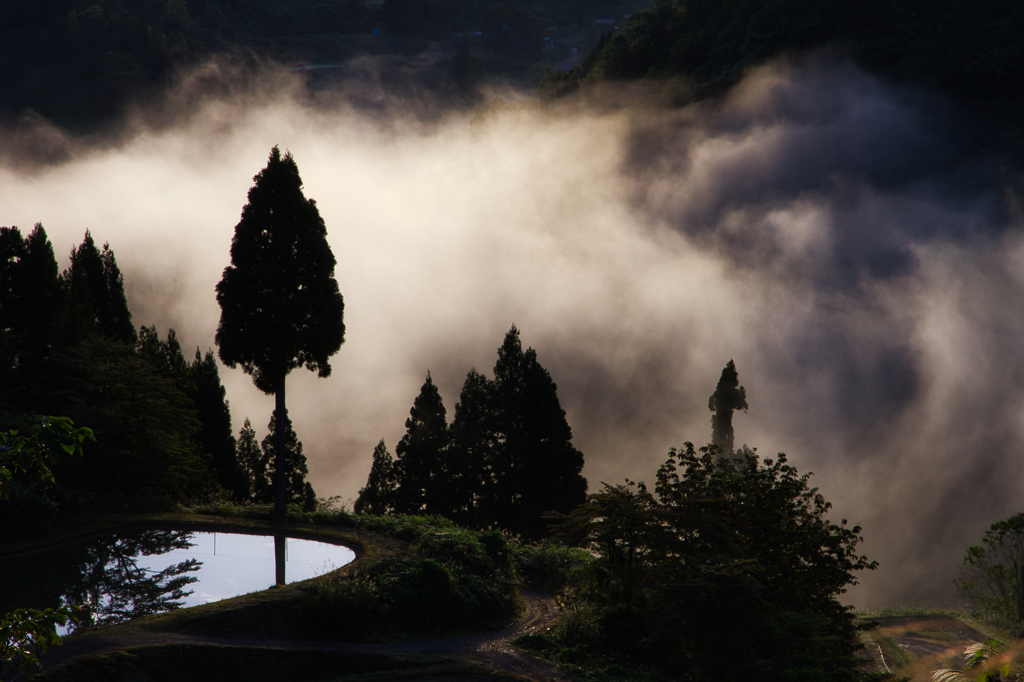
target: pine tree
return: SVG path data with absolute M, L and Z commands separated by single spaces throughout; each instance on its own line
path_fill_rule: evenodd
M 233 436 L 229 404 L 226 398 L 226 390 L 220 380 L 218 366 L 211 350 L 202 357 L 198 348 L 190 368 L 192 383 L 191 397 L 194 403 L 202 426 L 198 436 L 199 442 L 204 451 L 210 454 L 219 484 L 238 501 L 249 500 L 252 494 L 248 478 L 240 465 L 236 452 L 236 444 Z
M 488 505 L 488 501 L 494 498 L 492 467 L 496 441 L 492 411 L 492 398 L 493 388 L 491 382 L 474 368 L 468 374 L 462 388 L 451 427 L 451 443 L 447 460 L 449 472 L 447 480 L 446 502 L 453 520 L 470 527 L 484 527 L 494 520 L 493 505 Z
M 16 283 L 15 297 L 17 308 L 16 313 L 25 332 L 26 340 L 26 354 L 30 354 L 33 362 L 46 356 L 52 351 L 56 333 L 56 320 L 62 301 L 58 267 L 53 250 L 42 224 L 37 223 L 31 233 L 25 239 L 25 246 Z
M 282 432 L 284 443 L 284 457 L 277 458 L 278 426 L 276 413 L 272 416 L 268 425 L 269 433 L 261 442 L 263 468 L 269 472 L 273 463 L 284 462 L 286 503 L 301 505 L 308 510 L 312 509 L 316 501 L 315 494 L 311 486 L 305 479 L 308 474 L 308 469 L 302 446 L 285 411 L 285 426 Z
M 745 388 L 739 385 L 738 374 L 734 363 L 731 359 L 722 371 L 719 381 L 714 392 L 709 398 L 708 407 L 714 413 L 711 419 L 712 429 L 712 443 L 720 448 L 725 454 L 731 454 L 734 450 L 734 433 L 732 423 L 732 415 L 735 410 L 740 409 L 746 411 L 748 407 L 746 400 Z
M 354 512 L 375 515 L 383 515 L 393 511 L 392 500 L 396 485 L 394 465 L 392 455 L 387 449 L 385 442 L 382 438 L 374 450 L 371 468 L 365 487 L 361 489 L 354 505 Z
M 23 389 L 35 382 L 41 363 L 54 351 L 57 340 L 57 322 L 63 298 L 56 261 L 52 247 L 41 224 L 37 223 L 31 233 L 23 240 L 17 227 L 0 228 L 0 395 L 0 402 L 9 401 L 8 407 L 24 403 Z
M 394 506 L 396 511 L 408 514 L 443 513 L 443 487 L 446 474 L 444 459 L 447 453 L 449 438 L 445 409 L 441 397 L 428 371 L 426 379 L 406 421 L 407 432 L 396 447 L 395 469 L 397 481 Z
M 58 479 L 72 487 L 84 483 L 85 490 L 95 495 L 95 503 L 123 508 L 145 509 L 156 503 L 162 504 L 193 499 L 209 494 L 213 488 L 212 472 L 196 446 L 195 437 L 200 427 L 192 402 L 176 383 L 141 358 L 133 347 L 94 333 L 75 346 L 52 356 L 44 365 L 32 399 L 43 412 L 65 414 L 78 423 L 91 424 L 98 439 L 84 460 L 67 462 L 76 474 L 61 473 Z
M 493 502 L 498 522 L 504 527 L 526 537 L 537 538 L 547 534 L 542 515 L 550 511 L 567 513 L 586 500 L 587 481 L 582 475 L 583 455 L 573 447 L 571 430 L 557 397 L 557 387 L 547 371 L 538 362 L 533 348 L 523 351 L 517 327 L 513 326 L 504 339 L 494 371 L 494 415 L 497 439 L 493 460 L 496 498 Z
M 116 259 L 108 244 L 104 244 L 102 253 L 96 246 L 91 234 L 88 230 L 82 244 L 71 253 L 71 267 L 61 275 L 69 295 L 64 334 L 74 343 L 90 333 L 97 333 L 126 344 L 134 345 L 137 339 L 128 308 L 123 285 L 123 278 L 116 263 Z
M 232 241 L 230 262 L 216 288 L 222 313 L 216 336 L 220 358 L 230 368 L 240 365 L 262 392 L 275 395 L 275 415 L 282 421 L 286 421 L 285 380 L 290 370 L 304 366 L 324 378 L 331 374 L 329 357 L 338 351 L 344 339 L 343 300 L 334 277 L 335 259 L 326 240 L 326 227 L 313 200 L 304 198 L 298 168 L 290 153 L 282 158 L 278 147 L 273 147 L 266 167 L 255 176 Z M 277 460 L 275 467 L 275 521 L 285 520 L 285 461 Z M 287 446 L 279 439 L 276 449 L 283 452 Z
M 244 422 L 237 441 L 237 459 L 242 470 L 248 481 L 248 487 L 251 491 L 251 501 L 258 503 L 269 503 L 273 501 L 273 491 L 271 487 L 271 479 L 252 425 L 248 416 Z

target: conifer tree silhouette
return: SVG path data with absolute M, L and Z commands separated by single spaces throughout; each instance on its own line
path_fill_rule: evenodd
M 270 503 L 273 499 L 273 492 L 267 467 L 262 458 L 262 452 L 248 416 L 244 421 L 236 443 L 237 460 L 248 481 L 248 487 L 251 491 L 251 501 L 259 503 Z
M 446 412 L 440 395 L 429 372 L 406 422 L 407 431 L 396 447 L 395 471 L 397 482 L 397 488 L 394 505 L 397 512 L 410 514 L 429 513 L 447 513 L 443 506 L 443 495 L 444 481 L 447 474 L 445 463 L 449 441 Z
M 741 409 L 745 411 L 749 408 L 746 401 L 745 388 L 739 385 L 738 374 L 734 363 L 731 359 L 722 371 L 720 378 L 714 393 L 709 397 L 708 407 L 714 413 L 711 418 L 712 428 L 712 443 L 720 447 L 725 454 L 731 454 L 734 449 L 734 433 L 732 423 L 732 415 L 735 410 Z
M 316 499 L 312 486 L 305 479 L 308 474 L 308 467 L 302 446 L 285 411 L 284 428 L 278 429 L 277 413 L 273 414 L 268 425 L 269 433 L 261 442 L 262 452 L 262 470 L 270 472 L 272 464 L 284 462 L 286 503 L 300 504 L 307 510 L 312 510 L 315 505 Z M 277 443 L 284 441 L 283 457 L 278 456 L 279 451 Z
M 393 495 L 396 485 L 395 470 L 392 455 L 387 449 L 385 442 L 382 438 L 374 449 L 372 463 L 366 486 L 359 491 L 358 497 L 354 505 L 354 512 L 376 515 L 384 515 L 393 509 Z
M 557 396 L 557 386 L 547 371 L 538 363 L 536 351 L 532 348 L 523 351 L 518 328 L 513 325 L 505 337 L 494 368 L 493 391 L 493 415 L 497 441 L 492 460 L 497 498 L 493 502 L 499 525 L 527 537 L 536 538 L 546 535 L 546 527 L 541 515 L 550 511 L 567 513 L 586 500 L 587 481 L 581 474 L 584 461 L 583 454 L 572 445 L 572 432 Z
M 62 274 L 68 294 L 69 318 L 70 329 L 65 330 L 75 343 L 89 333 L 97 332 L 106 337 L 131 345 L 135 344 L 137 336 L 128 307 L 124 290 L 123 277 L 117 265 L 115 256 L 108 244 L 104 244 L 102 251 L 97 248 L 90 231 L 86 231 L 82 244 L 71 252 L 71 267 Z
M 215 290 L 222 312 L 216 335 L 220 359 L 230 368 L 240 365 L 263 393 L 275 395 L 275 414 L 280 422 L 286 420 L 285 379 L 292 369 L 304 366 L 322 378 L 330 376 L 329 357 L 338 351 L 344 340 L 343 300 L 334 276 L 336 261 L 326 240 L 326 228 L 313 200 L 304 198 L 299 170 L 290 152 L 282 157 L 278 147 L 273 147 L 266 167 L 255 176 L 232 241 L 231 260 Z M 279 457 L 274 467 L 275 521 L 282 522 L 285 514 L 285 462 Z M 285 452 L 284 431 L 279 431 L 276 452 Z

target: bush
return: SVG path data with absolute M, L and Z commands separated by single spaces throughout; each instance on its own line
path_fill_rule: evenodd
M 516 569 L 524 585 L 549 594 L 558 594 L 572 581 L 572 575 L 576 572 L 583 570 L 595 561 L 595 556 L 580 548 L 564 546 L 545 541 L 540 543 L 528 543 L 516 542 L 512 544 Z
M 378 600 L 377 586 L 371 580 L 361 577 L 343 576 L 327 580 L 319 584 L 315 593 L 300 609 L 300 617 L 305 625 L 316 632 L 346 635 L 353 635 L 365 630 L 366 624 L 372 616 Z
M 345 635 L 353 633 L 343 625 L 331 625 L 358 606 L 369 611 L 360 620 L 362 629 L 399 631 L 462 627 L 495 627 L 505 625 L 518 611 L 517 577 L 512 559 L 513 551 L 503 535 L 496 531 L 477 532 L 462 528 L 447 519 L 429 516 L 358 516 L 359 527 L 411 543 L 408 556 L 384 559 L 366 570 L 354 585 L 345 585 L 355 579 L 343 578 L 311 595 L 303 609 L 314 626 L 328 632 Z M 373 600 L 368 598 L 372 587 Z

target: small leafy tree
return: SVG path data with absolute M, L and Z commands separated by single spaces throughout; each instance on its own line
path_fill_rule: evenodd
M 595 565 L 573 583 L 561 628 L 563 645 L 574 645 L 566 627 L 573 616 L 587 613 L 591 631 L 583 643 L 593 655 L 607 655 L 624 660 L 643 660 L 683 679 L 748 680 L 816 680 L 835 682 L 872 679 L 862 668 L 853 616 L 837 599 L 855 579 L 854 571 L 875 569 L 876 564 L 856 552 L 861 528 L 827 520 L 830 504 L 780 455 L 775 459 L 762 459 L 746 448 L 737 457 L 725 457 L 714 444 L 698 449 L 688 442 L 682 450 L 672 450 L 659 471 L 653 495 L 641 484 L 606 486 L 565 518 L 559 529 L 563 538 L 577 541 L 596 555 Z
M 586 502 L 573 510 L 558 528 L 558 534 L 576 545 L 588 549 L 601 558 L 608 571 L 612 584 L 604 589 L 614 602 L 623 604 L 628 615 L 632 613 L 635 596 L 642 583 L 649 577 L 654 563 L 665 550 L 666 538 L 659 516 L 657 501 L 644 484 L 627 481 L 625 485 L 604 485 L 603 490 L 589 495 Z
M 1015 623 L 1024 622 L 1024 512 L 1007 519 L 996 522 L 985 532 L 980 545 L 968 548 L 959 576 L 955 581 L 957 589 L 969 597 L 982 615 L 1006 620 Z
M 19 474 L 34 475 L 43 480 L 52 481 L 51 458 L 58 450 L 68 455 L 83 455 L 83 442 L 96 440 L 88 427 L 74 428 L 73 422 L 65 417 L 39 416 L 27 433 L 21 434 L 15 430 L 0 432 L 0 500 L 7 497 L 13 476 Z M 55 628 L 77 620 L 78 606 L 64 606 L 57 609 L 18 609 L 0 617 L 0 674 L 10 670 L 16 672 L 26 671 L 40 662 L 40 658 L 51 646 L 62 644 Z
M 273 147 L 266 167 L 256 175 L 231 244 L 231 265 L 226 268 L 215 290 L 222 312 L 216 335 L 220 358 L 230 368 L 240 365 L 263 393 L 275 395 L 275 413 L 279 422 L 286 422 L 285 379 L 292 369 L 304 366 L 324 379 L 332 374 L 329 357 L 338 351 L 344 340 L 343 299 L 334 276 L 336 261 L 326 240 L 326 227 L 313 200 L 304 198 L 299 170 L 290 152 L 282 157 L 278 147 Z M 275 521 L 282 522 L 285 516 L 286 488 L 286 461 L 279 457 L 274 465 Z M 276 452 L 286 452 L 283 429 L 277 433 Z

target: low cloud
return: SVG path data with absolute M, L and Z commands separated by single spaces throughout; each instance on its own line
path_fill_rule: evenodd
M 326 381 L 300 370 L 289 376 L 289 405 L 317 493 L 353 498 L 365 481 L 373 447 L 383 436 L 392 450 L 428 369 L 452 413 L 465 373 L 473 366 L 489 375 L 504 333 L 514 322 L 557 382 L 592 489 L 627 478 L 650 481 L 671 446 L 710 439 L 708 398 L 726 361 L 734 358 L 748 394 L 749 413 L 735 416 L 737 439 L 768 455 L 784 450 L 834 504 L 835 515 L 863 525 L 864 551 L 882 565 L 849 595 L 860 606 L 949 602 L 956 565 L 989 524 L 1017 512 L 1022 482 L 1024 365 L 1016 348 L 1024 333 L 1024 242 L 993 170 L 982 161 L 966 166 L 952 116 L 934 99 L 892 89 L 849 65 L 822 57 L 755 70 L 725 100 L 668 112 L 594 113 L 581 106 L 553 114 L 522 100 L 471 124 L 472 116 L 430 107 L 403 115 L 400 101 L 356 88 L 310 97 L 292 75 L 280 73 L 225 90 L 184 84 L 166 97 L 174 116 L 140 112 L 116 144 L 78 146 L 50 130 L 62 154 L 27 168 L 16 154 L 0 172 L 0 224 L 45 225 L 59 255 L 67 254 L 89 228 L 98 242 L 109 241 L 123 270 L 135 323 L 176 329 L 186 348 L 211 348 L 219 314 L 214 295 L 248 188 L 275 143 L 292 152 L 326 222 L 346 308 L 347 338 Z M 263 432 L 274 405 L 238 370 L 222 370 L 237 430 L 246 415 Z

